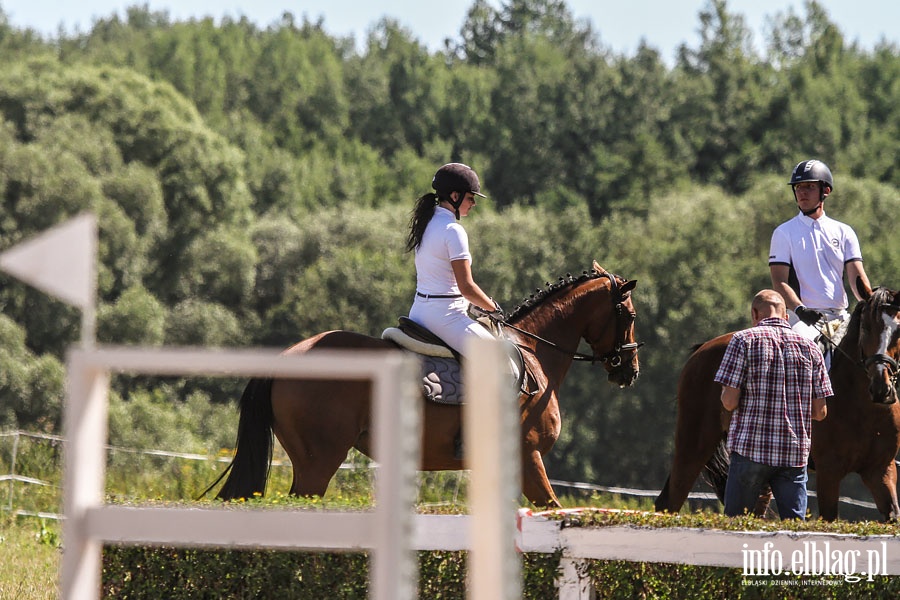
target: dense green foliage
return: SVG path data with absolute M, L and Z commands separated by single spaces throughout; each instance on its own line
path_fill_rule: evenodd
M 651 46 L 625 57 L 611 53 L 591 25 L 576 21 L 561 0 L 505 0 L 498 9 L 476 0 L 458 37 L 434 53 L 390 19 L 377 23 L 361 49 L 289 14 L 264 30 L 244 20 L 172 22 L 167 14 L 133 6 L 124 18 L 101 19 L 89 31 L 47 40 L 0 24 L 0 251 L 87 209 L 100 219 L 99 342 L 116 344 L 234 346 L 283 346 L 323 329 L 345 328 L 376 335 L 407 311 L 415 285 L 412 258 L 402 252 L 409 211 L 439 164 L 458 159 L 477 168 L 489 197 L 466 222 L 473 248 L 475 279 L 508 309 L 549 280 L 588 268 L 592 260 L 639 283 L 635 295 L 643 374 L 633 389 L 613 389 L 598 368 L 575 366 L 563 390 L 563 437 L 546 461 L 552 478 L 659 488 L 668 468 L 674 422 L 675 380 L 691 345 L 746 324 L 749 298 L 769 282 L 766 254 L 772 228 L 795 212 L 785 180 L 795 162 L 815 155 L 833 167 L 837 189 L 827 203 L 829 213 L 857 228 L 872 283 L 900 287 L 900 257 L 891 244 L 900 201 L 900 53 L 893 42 L 865 51 L 847 42 L 815 1 L 774 21 L 764 51 L 753 51 L 744 21 L 721 0 L 711 0 L 698 17 L 702 43 L 683 49 L 671 67 Z M 0 426 L 59 431 L 64 381 L 64 352 L 79 337 L 77 312 L 6 276 L 0 276 Z M 111 443 L 185 440 L 179 450 L 216 449 L 233 437 L 233 424 L 210 418 L 201 405 L 235 401 L 241 382 L 116 378 L 115 397 L 136 410 L 114 413 Z
M 216 551 L 166 548 L 160 549 L 107 547 L 104 552 L 103 598 L 158 598 L 161 594 L 173 599 L 228 598 L 293 598 L 298 600 L 339 599 L 368 599 L 368 556 L 360 553 L 333 554 L 274 551 Z M 466 599 L 466 552 L 418 552 L 418 597 L 431 600 L 462 600 Z M 523 600 L 543 600 L 554 597 L 559 555 L 527 554 L 523 561 L 524 587 Z

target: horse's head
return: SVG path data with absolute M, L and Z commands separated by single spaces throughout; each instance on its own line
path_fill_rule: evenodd
M 900 368 L 898 364 L 900 357 L 900 293 L 881 287 L 871 291 L 858 279 L 857 288 L 863 300 L 859 309 L 859 334 L 858 345 L 860 357 L 869 377 L 869 392 L 873 402 L 884 404 L 894 404 L 898 399 L 896 384 Z
M 600 302 L 596 309 L 596 316 L 589 324 L 584 336 L 585 341 L 591 346 L 594 360 L 601 362 L 608 373 L 608 381 L 622 387 L 631 386 L 639 376 L 639 363 L 637 351 L 641 344 L 637 343 L 635 337 L 635 329 L 636 313 L 632 302 L 631 293 L 637 283 L 636 279 L 630 281 L 607 272 L 594 261 L 593 266 L 594 272 L 605 277 L 608 282 L 609 303 Z
M 609 381 L 622 387 L 631 386 L 639 375 L 638 348 L 642 345 L 635 341 L 635 312 L 631 297 L 637 281 L 630 281 L 607 272 L 594 262 L 592 271 L 577 277 L 568 274 L 555 284 L 548 283 L 545 290 L 539 290 L 513 310 L 505 325 L 519 334 L 520 342 L 579 360 L 602 363 L 609 374 Z M 590 355 L 577 352 L 578 338 L 585 340 L 593 350 Z

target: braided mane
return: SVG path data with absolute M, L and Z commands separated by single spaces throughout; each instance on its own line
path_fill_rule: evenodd
M 524 316 L 540 305 L 550 296 L 557 292 L 566 288 L 575 286 L 584 282 L 606 276 L 606 271 L 593 271 L 585 271 L 579 276 L 574 276 L 569 273 L 564 277 L 559 277 L 556 283 L 546 282 L 544 289 L 537 288 L 534 294 L 531 295 L 514 308 L 507 318 L 510 320 L 514 320 Z

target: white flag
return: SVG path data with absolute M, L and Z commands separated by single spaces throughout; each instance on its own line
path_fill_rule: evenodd
M 19 244 L 0 254 L 0 269 L 45 292 L 82 309 L 92 309 L 95 302 L 96 292 L 97 224 L 94 214 L 85 213 Z

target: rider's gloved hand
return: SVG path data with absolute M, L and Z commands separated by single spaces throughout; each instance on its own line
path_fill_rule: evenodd
M 489 311 L 470 303 L 467 310 L 467 313 L 469 317 L 476 321 L 482 318 L 488 318 L 488 319 L 501 321 L 505 319 L 505 314 L 499 304 L 491 299 L 495 307 L 493 311 Z
M 499 303 L 491 298 L 494 304 L 495 308 L 492 314 L 499 320 L 504 320 L 506 316 L 505 313 Z
M 798 305 L 794 310 L 795 313 L 800 320 L 806 324 L 811 326 L 816 324 L 820 320 L 824 318 L 824 315 L 820 312 L 806 307 L 802 305 Z

